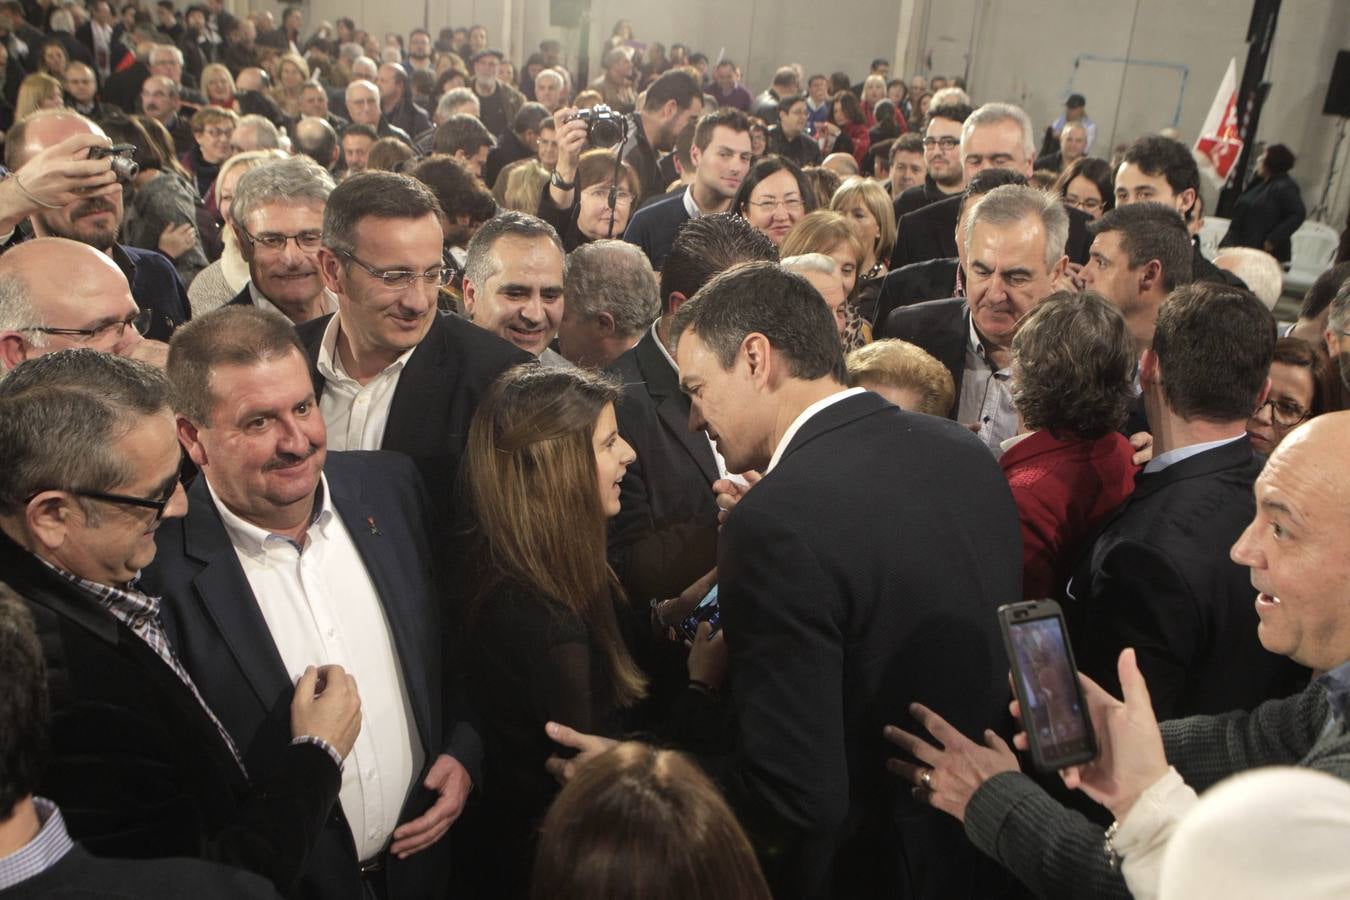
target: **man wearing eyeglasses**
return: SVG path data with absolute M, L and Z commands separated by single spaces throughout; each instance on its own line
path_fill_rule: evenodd
M 143 339 L 152 313 L 137 308 L 123 274 L 108 257 L 81 243 L 60 238 L 39 238 L 20 244 L 0 257 L 0 376 L 28 359 L 63 349 L 84 347 L 162 365 L 168 349 L 163 343 Z
M 191 316 L 186 290 L 171 261 L 160 253 L 122 245 L 116 241 L 123 219 L 123 193 L 106 159 L 88 160 L 89 147 L 109 145 L 101 127 L 71 110 L 41 110 L 16 125 L 6 134 L 5 165 L 15 174 L 9 179 L 28 204 L 22 208 L 38 237 L 63 237 L 83 243 L 111 258 L 125 276 L 137 306 L 153 313 L 146 337 L 166 342 L 176 327 Z M 62 190 L 48 187 L 49 179 L 78 175 L 85 180 Z M 66 159 L 54 159 L 43 153 L 69 141 Z M 17 224 L 19 217 L 4 216 L 0 223 Z M 36 164 L 35 170 L 24 171 L 31 162 Z
M 367 172 L 349 177 L 330 194 L 324 213 L 324 237 L 318 258 L 325 284 L 338 298 L 338 313 L 307 322 L 299 328 L 311 365 L 330 450 L 383 449 L 405 453 L 415 460 L 439 513 L 447 508 L 472 416 L 484 392 L 502 371 L 532 357 L 457 316 L 438 315 L 438 293 L 453 271 L 444 264 L 439 203 L 423 184 L 405 176 L 383 172 Z
M 231 210 L 238 245 L 249 266 L 250 280 L 230 304 L 251 306 L 282 314 L 297 325 L 338 311 L 337 296 L 325 286 L 317 257 L 322 243 L 324 206 L 335 185 L 331 176 L 309 157 L 298 156 L 253 168 L 238 180 Z
M 927 173 L 922 184 L 902 191 L 896 196 L 893 204 L 897 222 L 906 214 L 960 192 L 965 185 L 965 177 L 959 154 L 960 135 L 963 124 L 973 110 L 967 105 L 943 105 L 930 110 L 923 137 L 923 150 Z
M 181 456 L 165 376 L 152 366 L 81 348 L 23 362 L 0 383 L 0 577 L 28 603 L 45 652 L 52 692 L 53 755 L 37 791 L 60 806 L 71 836 L 98 857 L 205 857 L 266 875 L 282 893 L 290 894 L 314 839 L 329 817 L 341 780 L 340 768 L 361 729 L 360 700 L 354 681 L 339 667 L 305 667 L 281 725 L 291 738 L 267 777 L 249 771 L 235 739 L 203 698 L 164 631 L 158 598 L 137 587 L 138 575 L 156 556 L 156 533 L 164 521 L 183 516 L 188 506 L 179 478 Z

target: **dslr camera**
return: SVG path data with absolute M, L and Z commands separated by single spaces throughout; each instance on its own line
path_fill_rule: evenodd
M 96 146 L 90 148 L 88 157 L 90 160 L 111 157 L 111 167 L 119 183 L 125 184 L 130 182 L 139 172 L 139 165 L 132 159 L 137 147 L 131 144 L 116 144 L 108 147 Z
M 586 109 L 579 110 L 570 120 L 581 120 L 587 123 L 587 139 L 590 147 L 607 149 L 623 143 L 628 137 L 629 124 L 628 117 L 614 111 L 611 107 L 602 104 Z

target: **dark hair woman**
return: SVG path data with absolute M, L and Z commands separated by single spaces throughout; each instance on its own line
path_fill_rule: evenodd
M 779 156 L 768 156 L 754 163 L 733 200 L 733 209 L 778 246 L 798 220 L 818 207 L 815 191 L 798 166 L 790 160 Z
M 1079 209 L 1095 220 L 1114 208 L 1113 171 L 1109 163 L 1095 158 L 1083 157 L 1071 163 L 1058 177 L 1053 188 L 1061 197 L 1066 205 Z
M 1257 162 L 1253 178 L 1247 189 L 1237 200 L 1228 232 L 1220 242 L 1220 247 L 1237 246 L 1261 249 L 1273 255 L 1281 262 L 1288 262 L 1291 254 L 1291 237 L 1305 219 L 1306 211 L 1298 186 L 1289 174 L 1296 160 L 1291 150 L 1282 143 L 1268 146 Z

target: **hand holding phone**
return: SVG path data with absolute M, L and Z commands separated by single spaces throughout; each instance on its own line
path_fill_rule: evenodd
M 709 623 L 711 627 L 710 635 L 715 635 L 720 629 L 720 607 L 718 601 L 718 586 L 715 582 L 711 588 L 699 602 L 692 612 L 681 622 L 681 629 L 686 639 L 693 641 L 696 637 L 699 624 L 705 621 Z

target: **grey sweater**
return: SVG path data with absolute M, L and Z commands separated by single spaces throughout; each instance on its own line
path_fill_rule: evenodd
M 1131 897 L 1119 868 L 1111 868 L 1104 850 L 1102 830 L 1080 814 L 1065 808 L 1022 773 L 1003 773 L 989 780 L 973 795 L 966 811 L 965 831 L 974 844 L 1010 870 L 1040 898 L 1074 900 L 1127 900 Z M 1300 765 L 1350 780 L 1350 732 L 1344 719 L 1331 720 L 1325 688 L 1315 683 L 1298 696 L 1266 702 L 1250 713 L 1240 712 L 1217 716 L 1196 716 L 1161 724 L 1166 758 L 1189 785 L 1200 793 L 1227 776 L 1252 768 L 1274 765 Z

